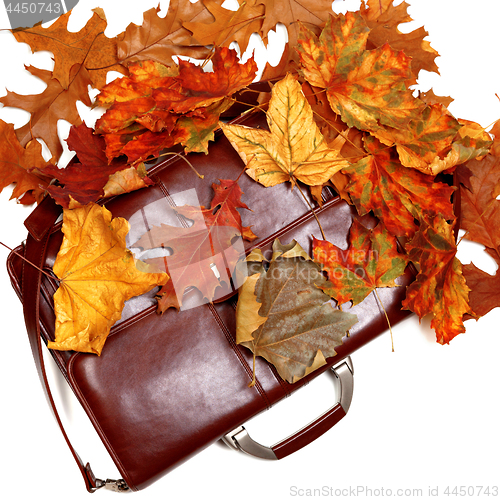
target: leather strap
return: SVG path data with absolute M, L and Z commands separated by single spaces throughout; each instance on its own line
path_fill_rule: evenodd
M 24 261 L 23 270 L 22 290 L 24 315 L 30 344 L 37 371 L 46 397 L 62 433 L 84 479 L 86 488 L 89 492 L 93 492 L 97 489 L 96 479 L 88 463 L 85 465 L 76 452 L 69 439 L 56 408 L 49 385 L 43 358 L 39 312 L 42 271 Z M 46 197 L 29 217 L 25 223 L 30 232 L 26 240 L 25 259 L 42 269 L 45 259 L 47 246 L 52 227 L 62 211 L 50 197 Z M 33 227 L 40 228 L 43 221 L 44 230 L 32 233 Z

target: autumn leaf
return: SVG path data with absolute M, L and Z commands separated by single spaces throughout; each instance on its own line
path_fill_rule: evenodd
M 52 72 L 31 66 L 27 68 L 31 74 L 41 79 L 48 86 L 41 94 L 33 95 L 20 95 L 9 91 L 6 96 L 0 98 L 0 100 L 5 106 L 18 107 L 31 113 L 30 122 L 15 131 L 20 143 L 24 146 L 34 138 L 43 139 L 56 161 L 64 151 L 58 136 L 57 124 L 60 119 L 66 120 L 73 125 L 80 125 L 82 121 L 75 103 L 79 101 L 88 106 L 92 105 L 88 92 L 88 86 L 92 84 L 88 72 L 83 66 L 76 64 L 70 69 L 70 84 L 65 90 L 56 79 L 52 78 Z
M 27 43 L 33 51 L 49 51 L 53 53 L 54 65 L 52 77 L 57 80 L 64 90 L 68 89 L 72 81 L 71 70 L 75 64 L 83 65 L 87 71 L 92 86 L 99 89 L 105 85 L 108 71 L 116 71 L 126 74 L 126 69 L 119 62 L 117 55 L 117 44 L 121 36 L 109 38 L 104 34 L 107 24 L 104 12 L 101 8 L 93 9 L 93 15 L 84 27 L 79 32 L 70 32 L 67 27 L 68 22 L 71 12 L 63 14 L 47 28 L 37 24 L 31 28 L 12 31 L 18 42 Z
M 215 296 L 217 288 L 224 284 L 229 285 L 229 278 L 233 273 L 237 262 L 244 251 L 243 247 L 234 243 L 234 239 L 242 237 L 250 241 L 256 237 L 249 227 L 243 227 L 238 209 L 249 209 L 241 200 L 242 192 L 236 181 L 222 179 L 219 184 L 212 184 L 215 194 L 209 208 L 187 206 L 172 208 L 180 219 L 179 226 L 164 224 L 151 228 L 132 246 L 146 250 L 157 248 L 169 248 L 173 254 L 165 258 L 150 259 L 146 261 L 159 267 L 163 265 L 172 278 L 159 293 L 158 311 L 163 312 L 170 307 L 180 309 L 185 290 L 191 286 L 197 288 L 206 300 L 212 301 Z M 183 220 L 193 221 L 192 225 L 183 224 Z
M 462 265 L 456 257 L 457 249 L 454 236 L 453 225 L 448 223 L 443 217 L 437 216 L 429 220 L 422 221 L 419 229 L 412 240 L 406 245 L 409 259 L 417 265 L 419 272 L 415 281 L 408 287 L 406 298 L 403 302 L 403 307 L 416 313 L 420 319 L 427 315 L 432 315 L 431 327 L 435 330 L 437 341 L 441 344 L 447 344 L 457 335 L 466 331 L 462 320 L 465 313 L 473 314 L 468 301 L 469 290 L 462 272 Z
M 187 29 L 192 32 L 194 37 L 200 45 L 228 46 L 234 41 L 236 41 L 242 53 L 246 51 L 250 37 L 254 33 L 259 33 L 264 19 L 264 6 L 256 0 L 245 1 L 241 2 L 237 10 L 230 10 L 223 7 L 224 0 L 201 0 L 200 1 L 212 15 L 212 19 L 208 22 L 184 22 L 183 26 Z
M 496 274 L 492 275 L 478 268 L 473 263 L 463 266 L 463 272 L 467 285 L 470 289 L 469 299 L 471 307 L 477 317 L 481 317 L 485 315 L 495 307 L 500 307 L 500 271 L 497 270 Z M 500 264 L 499 249 L 492 249 L 490 248 L 485 250 L 495 261 L 500 269 Z
M 465 237 L 470 240 L 479 243 L 500 254 L 500 202 L 497 198 L 500 194 L 500 157 L 493 155 L 488 155 L 484 159 L 471 161 L 466 164 L 467 169 L 472 175 L 468 180 L 471 190 L 461 185 L 461 228 L 466 231 Z
M 366 50 L 366 45 L 369 34 L 369 30 L 360 13 L 349 12 L 336 18 L 330 17 L 319 37 L 302 25 L 297 49 L 299 53 L 303 76 L 312 86 L 326 89 L 327 96 L 332 109 L 339 114 L 348 126 L 374 133 L 386 126 L 397 128 L 405 127 L 410 120 L 418 117 L 422 109 L 422 104 L 407 88 L 406 83 L 412 76 L 409 57 L 401 51 L 396 51 L 387 44 L 372 50 Z
M 418 227 L 415 221 L 423 217 L 431 217 L 441 214 L 448 220 L 455 219 L 451 197 L 455 189 L 441 182 L 436 182 L 434 177 L 422 173 L 416 170 L 402 166 L 397 155 L 394 150 L 386 147 L 373 137 L 367 135 L 364 140 L 366 152 L 370 153 L 358 162 L 344 169 L 343 173 L 349 177 L 350 181 L 346 188 L 360 215 L 364 215 L 372 211 L 380 219 L 391 234 L 398 236 L 413 236 Z
M 404 273 L 408 261 L 405 255 L 397 252 L 397 240 L 389 234 L 381 222 L 373 229 L 369 229 L 362 225 L 358 220 L 354 218 L 349 235 L 349 247 L 344 251 L 326 240 L 317 240 L 313 235 L 313 257 L 322 267 L 328 276 L 328 281 L 320 286 L 323 291 L 332 297 L 341 305 L 351 300 L 354 306 L 361 302 L 376 288 L 397 286 L 395 279 Z
M 134 62 L 150 60 L 166 65 L 174 64 L 173 56 L 187 56 L 197 59 L 205 59 L 209 53 L 209 49 L 199 44 L 183 25 L 191 21 L 196 22 L 210 21 L 211 14 L 200 1 L 194 2 L 179 0 L 170 0 L 166 16 L 162 17 L 158 15 L 160 7 L 150 9 L 144 13 L 143 23 L 139 26 L 132 23 L 127 27 L 122 40 L 118 40 L 117 51 L 119 60 L 127 66 Z
M 336 172 L 349 164 L 339 157 L 339 152 L 345 141 L 341 136 L 336 143 L 329 146 L 325 140 L 314 120 L 312 111 L 301 90 L 301 86 L 293 76 L 289 74 L 274 86 L 267 113 L 268 131 L 239 125 L 221 124 L 221 128 L 246 165 L 248 175 L 267 187 L 288 181 L 293 183 L 300 181 L 311 186 L 323 184 Z
M 320 290 L 325 281 L 320 269 L 294 240 L 287 246 L 276 240 L 273 246 L 273 257 L 267 268 L 261 255 L 256 258 L 262 263 L 258 272 L 247 279 L 241 288 L 236 312 L 237 330 L 237 342 L 248 348 L 257 356 L 261 356 L 274 365 L 281 377 L 290 383 L 296 382 L 315 369 L 325 364 L 325 358 L 335 356 L 335 349 L 341 345 L 343 338 L 357 321 L 356 316 L 333 308 L 329 302 L 329 297 Z M 254 254 L 248 257 L 252 260 Z
M 285 49 L 283 61 L 286 62 L 285 71 L 291 71 L 290 64 L 295 62 L 296 58 L 296 54 L 295 49 L 299 35 L 299 21 L 312 29 L 323 26 L 327 19 L 332 13 L 332 3 L 328 0 L 260 0 L 256 5 L 263 4 L 265 7 L 265 17 L 261 29 L 263 39 L 266 44 L 268 41 L 269 31 L 276 29 L 277 24 L 283 24 L 287 30 L 288 45 Z
M 411 57 L 411 68 L 416 80 L 421 69 L 431 72 L 440 73 L 434 59 L 439 56 L 437 51 L 431 47 L 430 43 L 424 39 L 429 33 L 422 27 L 405 34 L 398 29 L 400 25 L 404 26 L 413 20 L 407 13 L 408 5 L 405 1 L 394 7 L 393 0 L 368 0 L 366 5 L 362 3 L 360 9 L 361 14 L 370 30 L 368 38 L 368 46 L 379 47 L 387 43 L 395 50 L 403 50 L 405 54 Z
M 72 210 L 64 210 L 63 230 L 64 238 L 53 268 L 54 273 L 60 280 L 59 288 L 54 295 L 54 307 L 56 316 L 55 341 L 47 343 L 49 348 L 60 350 L 70 350 L 100 354 L 111 327 L 120 318 L 125 301 L 133 297 L 147 292 L 156 286 L 165 284 L 169 278 L 166 273 L 150 272 L 152 269 L 135 260 L 131 252 L 127 250 L 125 241 L 129 228 L 128 222 L 121 218 L 113 218 L 107 208 L 92 204 Z
M 125 153 L 131 163 L 145 160 L 150 156 L 157 156 L 162 149 L 182 144 L 187 152 L 207 152 L 208 143 L 213 137 L 213 132 L 217 128 L 220 115 L 232 105 L 231 95 L 252 82 L 257 68 L 255 62 L 251 59 L 244 64 L 240 64 L 235 51 L 224 47 L 216 50 L 212 59 L 214 70 L 209 72 L 190 62 L 181 60 L 177 68 L 170 68 L 152 61 L 141 61 L 130 66 L 130 77 L 116 80 L 105 87 L 98 98 L 99 104 L 109 108 L 96 124 L 96 132 L 105 135 L 107 146 L 106 152 L 108 160 Z
M 72 161 L 63 170 L 53 166 L 46 167 L 46 173 L 59 181 L 59 185 L 51 184 L 46 190 L 57 203 L 65 208 L 75 208 L 111 196 L 128 192 L 145 187 L 154 183 L 147 177 L 145 168 L 143 164 L 137 168 L 128 166 L 124 160 L 116 160 L 108 164 L 105 152 L 105 142 L 103 138 L 94 134 L 92 130 L 83 123 L 79 127 L 71 127 L 67 142 L 69 149 L 77 152 L 78 161 Z
M 10 199 L 17 199 L 24 204 L 30 204 L 35 201 L 39 202 L 42 198 L 51 178 L 49 174 L 43 172 L 51 165 L 43 159 L 42 152 L 42 146 L 38 141 L 34 140 L 28 143 L 26 148 L 22 147 L 17 138 L 13 125 L 0 120 L 0 192 L 6 187 L 14 183 L 15 185 Z M 31 172 L 32 167 L 37 167 L 37 173 Z
M 376 137 L 388 146 L 396 145 L 401 163 L 408 168 L 414 168 L 430 175 L 434 175 L 488 152 L 491 142 L 488 135 L 475 123 L 456 120 L 441 104 L 433 104 L 425 108 L 420 118 L 412 121 L 403 129 L 396 129 L 388 128 L 375 132 Z

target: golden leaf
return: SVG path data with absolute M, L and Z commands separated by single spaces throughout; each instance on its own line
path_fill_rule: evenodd
M 56 316 L 55 342 L 49 342 L 48 347 L 59 350 L 70 350 L 100 354 L 111 327 L 120 318 L 125 301 L 133 297 L 147 292 L 156 286 L 165 284 L 170 277 L 165 273 L 148 272 L 153 270 L 145 264 L 135 260 L 132 253 L 126 248 L 125 239 L 129 229 L 129 223 L 123 218 L 112 219 L 112 214 L 105 208 L 92 203 L 83 207 L 71 210 L 65 209 L 62 229 L 64 238 L 53 268 L 54 273 L 61 280 L 59 288 L 54 295 L 54 305 Z M 145 272 L 138 270 L 137 263 L 142 268 Z
M 345 141 L 342 137 L 328 145 L 314 120 L 312 110 L 303 93 L 300 85 L 295 78 L 289 74 L 274 86 L 267 116 L 269 131 L 251 128 L 239 125 L 220 124 L 226 136 L 247 166 L 247 172 L 251 177 L 267 187 L 288 181 L 293 183 L 297 180 L 311 186 L 323 184 L 342 168 L 350 164 L 338 155 Z

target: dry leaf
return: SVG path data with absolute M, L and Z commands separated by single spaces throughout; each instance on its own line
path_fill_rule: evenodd
M 411 57 L 411 68 L 416 80 L 421 69 L 431 72 L 440 73 L 434 59 L 439 56 L 437 51 L 431 47 L 429 42 L 424 39 L 429 33 L 422 27 L 407 33 L 401 32 L 398 27 L 413 20 L 407 13 L 408 4 L 404 1 L 395 7 L 392 0 L 368 0 L 368 8 L 362 3 L 360 11 L 370 29 L 368 44 L 374 47 L 379 47 L 387 43 L 395 50 L 403 50 L 405 54 Z
M 200 46 L 188 30 L 184 27 L 184 23 L 191 21 L 201 22 L 210 20 L 211 16 L 201 1 L 193 2 L 182 0 L 170 0 L 166 16 L 162 17 L 158 15 L 160 7 L 150 9 L 143 14 L 144 19 L 142 25 L 138 26 L 132 23 L 127 27 L 122 40 L 118 41 L 117 48 L 118 57 L 123 64 L 128 65 L 132 62 L 150 60 L 166 65 L 174 64 L 172 57 L 178 55 L 187 56 L 197 59 L 204 59 L 209 53 L 209 49 L 204 46 Z
M 348 12 L 345 16 L 340 15 L 336 18 L 330 17 L 319 38 L 307 28 L 302 27 L 297 48 L 299 52 L 303 75 L 312 86 L 326 89 L 327 96 L 332 109 L 339 114 L 348 126 L 371 132 L 375 132 L 386 126 L 396 128 L 405 127 L 410 120 L 418 117 L 423 107 L 421 101 L 415 99 L 407 88 L 406 83 L 412 76 L 409 57 L 402 52 L 395 51 L 387 44 L 373 50 L 365 50 L 369 31 L 360 13 Z
M 133 297 L 147 292 L 156 286 L 165 284 L 169 278 L 165 273 L 139 271 L 133 255 L 126 247 L 125 239 L 129 229 L 129 223 L 123 218 L 112 218 L 111 213 L 104 207 L 92 204 L 72 210 L 64 210 L 63 230 L 64 238 L 53 268 L 54 273 L 61 281 L 58 289 L 54 295 L 54 307 L 56 315 L 55 341 L 48 344 L 50 349 L 70 350 L 100 354 L 111 327 L 120 318 L 125 301 Z
M 212 184 L 215 194 L 209 208 L 186 206 L 172 208 L 181 219 L 178 227 L 166 224 L 154 227 L 143 235 L 133 246 L 145 250 L 156 248 L 169 248 L 173 253 L 166 258 L 150 259 L 146 261 L 158 267 L 164 266 L 172 278 L 158 294 L 158 312 L 162 313 L 170 307 L 180 308 L 185 290 L 191 286 L 197 288 L 206 300 L 212 301 L 218 288 L 224 284 L 230 285 L 229 278 L 233 273 L 237 262 L 242 256 L 243 249 L 233 243 L 235 238 L 242 237 L 250 241 L 256 238 L 250 228 L 242 225 L 241 217 L 237 209 L 249 209 L 240 199 L 243 193 L 235 180 L 221 180 L 219 184 Z M 189 226 L 181 223 L 183 218 L 194 222 Z M 219 276 L 215 274 L 214 269 L 218 271 Z
M 69 149 L 77 152 L 77 160 L 70 162 L 63 170 L 52 166 L 46 168 L 46 173 L 59 181 L 59 185 L 51 184 L 46 190 L 57 203 L 65 208 L 75 208 L 111 196 L 139 189 L 154 184 L 147 176 L 145 168 L 143 164 L 136 167 L 129 167 L 123 159 L 114 161 L 108 164 L 105 152 L 105 142 L 103 138 L 95 134 L 84 123 L 79 126 L 71 128 L 67 142 Z
M 88 106 L 92 105 L 88 92 L 88 86 L 92 84 L 87 70 L 82 66 L 77 64 L 70 69 L 70 84 L 68 89 L 64 89 L 57 80 L 52 78 L 52 73 L 32 66 L 27 68 L 31 74 L 41 79 L 47 86 L 43 93 L 35 95 L 20 95 L 10 91 L 0 101 L 6 106 L 18 107 L 31 113 L 30 122 L 15 131 L 20 143 L 24 146 L 34 138 L 40 138 L 44 140 L 55 160 L 59 158 L 63 150 L 58 134 L 57 126 L 58 120 L 63 119 L 74 125 L 80 125 L 82 121 L 75 103 L 79 101 Z
M 51 165 L 42 158 L 42 146 L 36 140 L 29 142 L 25 148 L 22 147 L 17 138 L 13 125 L 0 120 L 0 191 L 11 184 L 16 183 L 10 199 L 18 199 L 24 204 L 30 204 L 35 201 L 40 202 L 51 178 L 52 177 L 44 175 L 43 171 Z M 34 166 L 38 172 L 29 172 Z
M 54 68 L 52 77 L 57 80 L 63 89 L 67 90 L 72 82 L 71 69 L 76 64 L 83 65 L 88 73 L 92 86 L 99 89 L 105 85 L 108 71 L 117 71 L 125 74 L 126 70 L 120 63 L 117 56 L 117 43 L 122 35 L 110 39 L 104 34 L 107 24 L 104 12 L 101 8 L 96 8 L 93 15 L 84 27 L 79 32 L 71 32 L 66 28 L 71 12 L 61 15 L 48 28 L 38 25 L 28 29 L 14 30 L 14 35 L 19 42 L 27 43 L 33 51 L 51 51 L 54 56 Z
M 402 166 L 395 151 L 386 147 L 373 137 L 367 136 L 364 141 L 366 150 L 369 155 L 342 171 L 351 179 L 346 188 L 360 215 L 364 215 L 371 211 L 379 218 L 393 235 L 412 237 L 418 228 L 415 219 L 441 214 L 448 220 L 455 219 L 451 198 L 454 188 L 440 182 L 435 182 L 434 177 L 422 173 L 416 170 Z
M 419 230 L 414 237 L 406 246 L 410 260 L 416 264 L 419 270 L 416 280 L 408 287 L 406 298 L 403 302 L 403 307 L 416 313 L 420 319 L 429 314 L 433 317 L 431 324 L 436 333 L 437 341 L 442 344 L 447 344 L 457 335 L 466 331 L 462 320 L 464 314 L 473 314 L 468 302 L 469 291 L 462 273 L 462 265 L 456 257 L 457 249 L 452 225 L 447 223 L 441 216 L 437 216 L 427 221 L 422 221 Z
M 295 241 L 283 246 L 277 239 L 273 246 L 273 257 L 267 270 L 263 264 L 256 274 L 249 277 L 241 288 L 237 309 L 237 341 L 250 349 L 257 356 L 261 356 L 274 365 L 281 377 L 292 384 L 325 363 L 325 358 L 335 356 L 335 349 L 342 344 L 342 339 L 357 321 L 356 315 L 333 309 L 326 294 L 319 290 L 325 280 L 318 265 L 312 261 Z
M 389 234 L 381 222 L 373 229 L 369 229 L 362 225 L 358 220 L 354 218 L 349 235 L 349 246 L 345 251 L 327 241 L 319 240 L 313 237 L 313 254 L 315 261 L 319 263 L 330 279 L 319 288 L 332 297 L 341 305 L 351 300 L 354 305 L 359 304 L 376 288 L 397 286 L 395 279 L 403 274 L 408 261 L 405 255 L 398 253 L 396 239 Z
M 268 131 L 237 125 L 221 124 L 222 130 L 247 166 L 246 172 L 254 179 L 267 187 L 288 181 L 293 183 L 300 181 L 310 186 L 321 185 L 330 179 L 337 171 L 348 165 L 347 161 L 339 158 L 339 152 L 345 141 L 341 136 L 335 144 L 328 145 L 315 122 L 312 111 L 302 92 L 300 85 L 292 75 L 288 75 L 273 87 L 272 96 L 267 113 Z

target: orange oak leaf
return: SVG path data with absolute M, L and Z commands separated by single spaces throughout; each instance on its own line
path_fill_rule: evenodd
M 339 114 L 348 126 L 371 132 L 377 131 L 386 126 L 397 128 L 406 126 L 410 120 L 418 117 L 423 107 L 422 103 L 407 89 L 406 83 L 412 76 L 409 57 L 401 51 L 396 51 L 387 44 L 372 50 L 366 50 L 369 29 L 360 13 L 349 12 L 336 18 L 330 17 L 319 37 L 302 25 L 297 48 L 299 52 L 303 75 L 312 86 L 326 89 L 327 96 L 332 109 Z
M 313 257 L 327 274 L 329 280 L 319 288 L 332 297 L 341 305 L 351 300 L 354 306 L 361 302 L 376 288 L 397 286 L 396 279 L 404 273 L 408 261 L 404 254 L 398 253 L 396 239 L 388 233 L 383 224 L 380 221 L 374 229 L 369 229 L 362 225 L 358 220 L 354 219 L 350 229 L 349 238 L 349 246 L 345 251 L 325 240 L 319 240 L 313 237 Z
M 35 140 L 29 142 L 25 149 L 18 141 L 13 125 L 0 120 L 0 191 L 11 184 L 15 184 L 11 197 L 11 199 L 17 199 L 24 204 L 30 204 L 35 201 L 40 202 L 51 179 L 50 175 L 44 173 L 45 168 L 49 168 L 50 164 L 43 159 L 41 144 Z M 37 173 L 30 171 L 34 166 L 37 170 Z
M 431 217 L 441 214 L 449 221 L 455 218 L 451 197 L 455 189 L 441 182 L 435 182 L 434 177 L 422 173 L 416 170 L 407 168 L 401 165 L 397 153 L 392 149 L 386 147 L 373 137 L 367 135 L 364 140 L 366 150 L 369 154 L 358 162 L 344 169 L 343 173 L 349 177 L 350 181 L 346 188 L 360 215 L 364 215 L 371 211 L 382 221 L 391 234 L 398 236 L 404 236 L 413 237 L 418 227 L 414 220 L 426 217 Z
M 254 33 L 259 33 L 264 19 L 264 5 L 258 4 L 258 0 L 253 0 L 241 2 L 237 10 L 230 10 L 223 7 L 224 0 L 200 0 L 213 17 L 209 22 L 184 22 L 183 26 L 193 33 L 194 38 L 202 45 L 228 46 L 234 41 L 236 41 L 242 53 L 246 51 L 250 37 Z
M 419 272 L 415 281 L 408 287 L 406 298 L 403 302 L 403 307 L 416 313 L 420 319 L 427 315 L 432 315 L 431 327 L 435 330 L 438 344 L 447 344 L 457 335 L 466 331 L 462 319 L 465 314 L 474 315 L 469 304 L 469 290 L 462 272 L 462 265 L 456 257 L 457 250 L 453 228 L 453 224 L 448 224 L 444 218 L 439 215 L 431 219 L 422 221 L 419 229 L 412 240 L 406 245 L 409 259 L 417 265 Z
M 245 163 L 248 175 L 267 187 L 288 181 L 294 184 L 299 181 L 311 186 L 321 185 L 326 182 L 337 172 L 349 164 L 339 156 L 339 152 L 345 141 L 341 135 L 332 145 L 328 145 L 315 122 L 311 108 L 302 92 L 300 85 L 293 75 L 289 74 L 273 87 L 267 117 L 269 131 L 232 124 L 220 124 L 224 133 Z
M 76 152 L 78 161 L 72 161 L 63 170 L 52 166 L 46 168 L 47 173 L 59 181 L 59 185 L 52 184 L 46 190 L 57 203 L 65 208 L 73 208 L 111 196 L 128 192 L 145 187 L 154 183 L 147 177 L 144 165 L 139 168 L 131 167 L 123 160 L 116 160 L 108 164 L 105 152 L 105 140 L 101 137 L 93 134 L 93 130 L 84 124 L 71 128 L 67 142 L 69 149 Z
M 210 22 L 211 14 L 200 1 L 194 2 L 179 0 L 170 0 L 166 17 L 158 16 L 159 7 L 144 12 L 144 19 L 141 27 L 132 23 L 127 27 L 122 40 L 118 41 L 117 48 L 118 58 L 123 64 L 128 65 L 133 62 L 144 60 L 151 60 L 166 65 L 170 65 L 174 63 L 172 56 L 187 56 L 197 59 L 204 59 L 209 53 L 209 49 L 198 43 L 183 25 L 191 21 L 204 22 Z
M 500 193 L 500 157 L 493 155 L 489 155 L 481 160 L 473 160 L 465 164 L 471 175 L 468 180 L 470 190 L 461 183 L 461 228 L 466 231 L 465 237 L 470 240 L 481 244 L 488 248 L 500 253 L 500 201 L 496 198 Z
M 463 266 L 463 274 L 470 289 L 469 299 L 471 307 L 476 316 L 480 317 L 485 315 L 495 307 L 500 307 L 500 271 L 497 270 L 496 274 L 492 275 L 478 268 L 473 263 Z M 496 262 L 500 269 L 500 263 L 499 250 L 490 249 L 485 250 Z
M 63 225 L 62 230 L 64 238 L 53 267 L 54 274 L 60 279 L 59 287 L 54 296 L 54 307 L 56 316 L 55 341 L 47 343 L 49 348 L 60 350 L 70 350 L 100 354 L 111 327 L 120 318 L 125 301 L 133 297 L 147 292 L 157 286 L 165 284 L 169 278 L 165 273 L 153 272 L 152 268 L 136 260 L 126 246 L 126 236 L 129 230 L 129 223 L 123 218 L 113 218 L 108 210 L 95 204 L 90 204 L 83 207 L 64 211 Z
M 71 68 L 76 64 L 83 65 L 86 69 L 93 87 L 102 88 L 106 82 L 107 71 L 116 71 L 126 74 L 126 69 L 119 62 L 117 55 L 117 43 L 121 36 L 109 38 L 104 34 L 107 24 L 104 12 L 101 8 L 93 9 L 94 14 L 83 28 L 77 32 L 70 32 L 67 27 L 70 12 L 62 15 L 52 24 L 47 29 L 38 24 L 31 28 L 12 31 L 18 42 L 27 43 L 33 51 L 51 51 L 54 56 L 53 78 L 57 79 L 63 89 L 67 90 L 71 83 Z
M 437 51 L 431 47 L 429 42 L 423 39 L 428 36 L 428 32 L 422 27 L 405 34 L 399 30 L 399 26 L 413 21 L 407 12 L 409 6 L 405 1 L 394 7 L 393 0 L 368 0 L 366 5 L 362 3 L 360 11 L 370 30 L 368 41 L 368 46 L 379 47 L 387 43 L 395 50 L 403 50 L 405 54 L 411 57 L 411 68 L 416 80 L 421 69 L 431 72 L 440 73 L 434 59 L 439 56 Z
M 145 250 L 160 248 L 168 248 L 173 253 L 165 258 L 148 259 L 147 262 L 166 269 L 172 278 L 158 294 L 158 312 L 162 313 L 170 307 L 182 308 L 184 291 L 189 287 L 195 287 L 206 301 L 212 301 L 218 288 L 224 285 L 230 286 L 229 277 L 233 274 L 237 261 L 243 256 L 244 250 L 242 245 L 235 244 L 234 240 L 242 237 L 250 241 L 256 237 L 249 227 L 243 227 L 238 209 L 249 209 L 241 200 L 242 192 L 237 182 L 232 180 L 220 180 L 220 184 L 212 184 L 215 194 L 209 208 L 189 206 L 175 207 L 173 209 L 179 220 L 179 226 L 164 224 L 150 228 L 133 246 Z M 191 226 L 186 221 L 194 221 Z
M 9 91 L 6 96 L 0 98 L 0 100 L 5 106 L 18 107 L 31 113 L 30 122 L 15 131 L 20 142 L 24 147 L 30 141 L 35 138 L 43 139 L 56 161 L 62 153 L 63 149 L 58 136 L 57 126 L 58 120 L 63 119 L 74 125 L 80 125 L 82 121 L 75 103 L 79 101 L 88 106 L 92 105 L 88 92 L 88 86 L 92 84 L 87 70 L 79 64 L 74 64 L 70 71 L 70 82 L 68 88 L 64 89 L 58 81 L 52 77 L 52 73 L 46 70 L 42 70 L 32 66 L 27 68 L 29 72 L 47 84 L 47 88 L 40 94 L 34 95 L 20 95 Z

